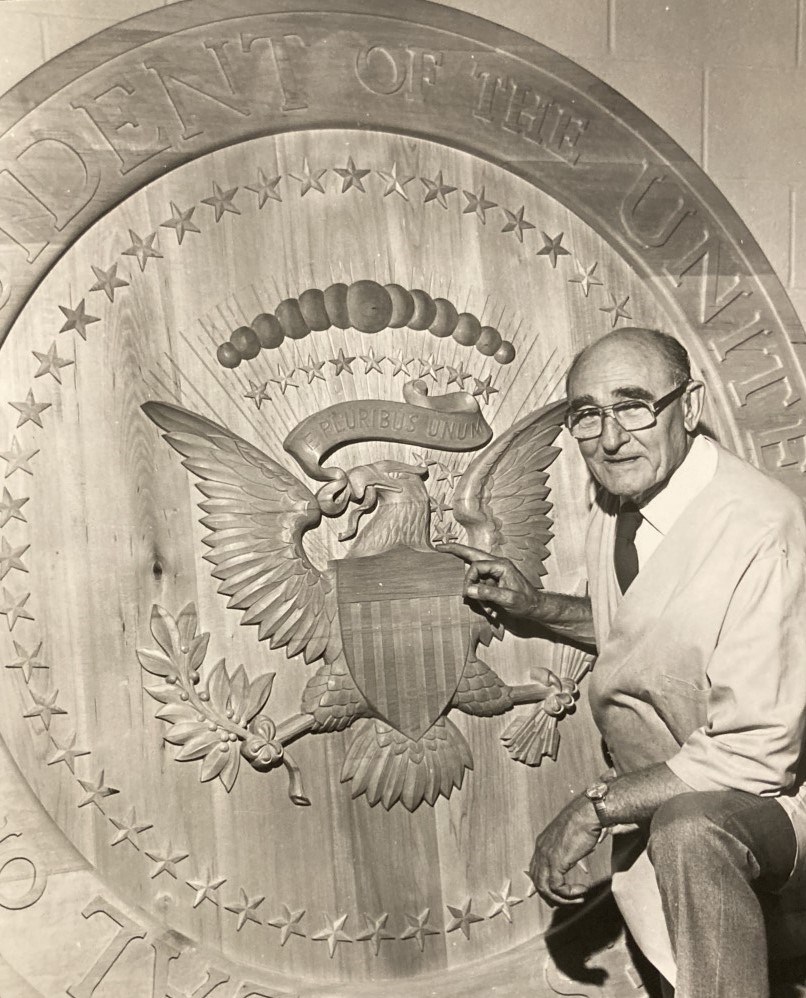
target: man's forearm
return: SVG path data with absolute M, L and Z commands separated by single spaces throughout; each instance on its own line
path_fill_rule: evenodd
M 589 597 L 576 596 L 567 594 L 537 590 L 535 594 L 533 605 L 527 616 L 555 635 L 573 640 L 595 649 L 595 641 L 591 603 Z
M 665 764 L 661 763 L 610 780 L 608 793 L 604 805 L 608 825 L 625 824 L 647 820 L 651 818 L 659 807 L 668 800 L 683 793 L 692 792 L 692 788 L 677 777 Z

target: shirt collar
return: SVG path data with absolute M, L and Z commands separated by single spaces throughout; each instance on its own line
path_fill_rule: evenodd
M 686 507 L 705 487 L 715 475 L 718 459 L 718 452 L 712 441 L 702 435 L 697 435 L 694 439 L 687 455 L 662 489 L 640 509 L 642 515 L 659 533 L 667 534 Z

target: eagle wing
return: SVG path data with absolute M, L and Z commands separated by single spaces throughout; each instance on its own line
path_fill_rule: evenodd
M 544 562 L 549 554 L 548 545 L 552 535 L 547 470 L 561 450 L 553 444 L 563 424 L 566 402 L 562 400 L 540 408 L 515 424 L 471 463 L 463 475 L 454 493 L 454 517 L 466 529 L 469 545 L 512 560 L 534 586 L 542 586 L 541 578 L 546 572 Z
M 322 513 L 311 490 L 278 463 L 224 427 L 200 415 L 171 404 L 150 401 L 141 408 L 162 431 L 165 439 L 183 458 L 182 465 L 200 480 L 195 483 L 206 499 L 199 505 L 206 515 L 200 522 L 211 531 L 202 540 L 211 549 L 204 557 L 215 566 L 212 575 L 221 581 L 218 592 L 228 597 L 228 607 L 243 611 L 242 624 L 257 625 L 259 640 L 270 639 L 270 648 L 285 647 L 288 658 L 302 653 L 307 663 L 324 656 L 331 661 L 340 651 L 339 627 L 332 626 L 337 612 L 334 585 L 327 573 L 320 572 L 310 561 L 302 545 L 302 534 L 320 523 Z

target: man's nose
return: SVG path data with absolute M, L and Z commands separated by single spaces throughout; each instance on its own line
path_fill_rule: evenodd
M 603 425 L 601 437 L 601 444 L 603 449 L 607 452 L 611 453 L 616 451 L 628 441 L 629 435 L 619 423 L 612 413 L 603 413 Z

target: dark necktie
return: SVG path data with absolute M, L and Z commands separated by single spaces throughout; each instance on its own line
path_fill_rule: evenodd
M 614 561 L 617 579 L 622 593 L 626 592 L 638 573 L 639 567 L 637 551 L 635 545 L 635 536 L 643 517 L 634 504 L 626 501 L 621 507 L 617 516 L 614 552 Z

